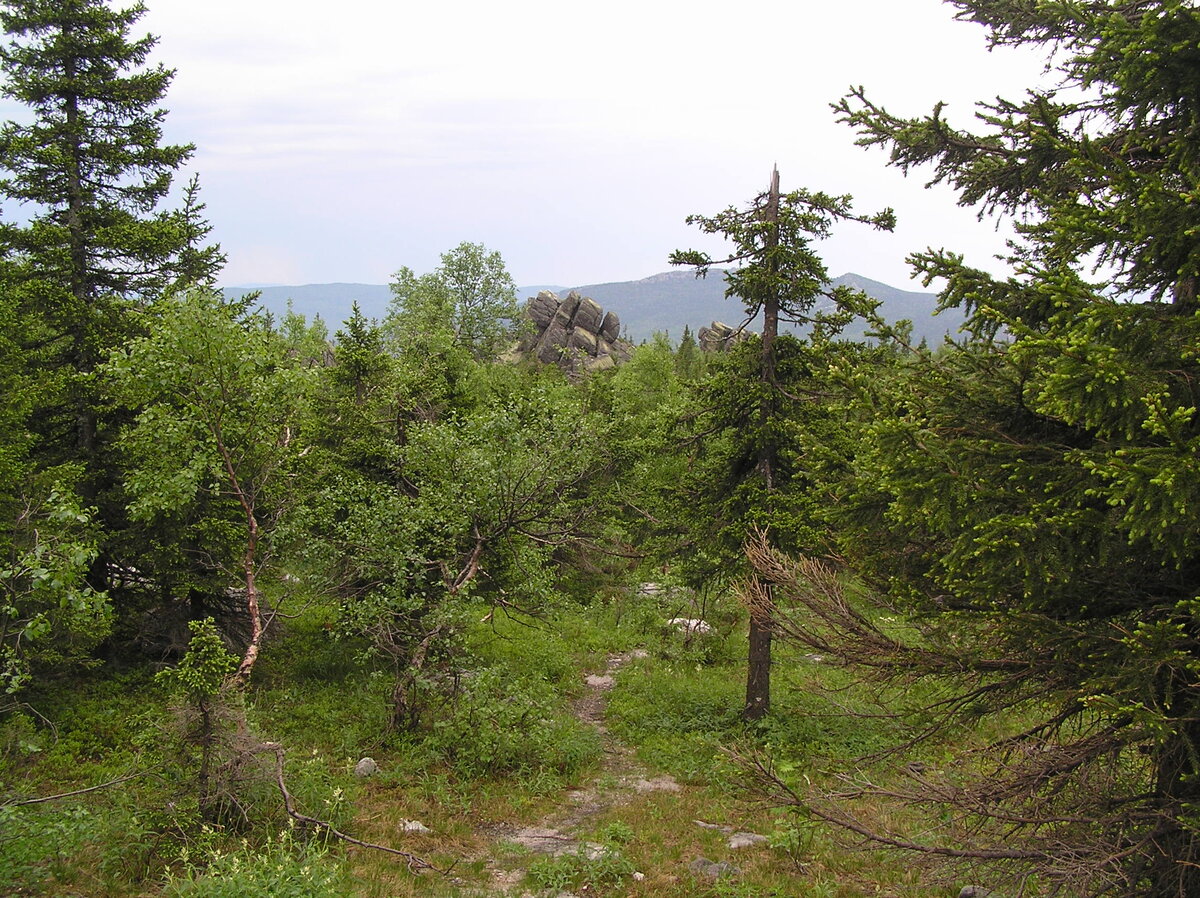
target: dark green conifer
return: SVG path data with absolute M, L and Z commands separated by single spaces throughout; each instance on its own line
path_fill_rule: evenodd
M 973 133 L 949 124 L 940 103 L 928 117 L 895 117 L 856 89 L 839 107 L 865 144 L 885 146 L 902 169 L 929 163 L 965 204 L 1016 214 L 1021 239 L 1013 248 L 1015 275 L 996 279 L 945 250 L 915 255 L 917 269 L 946 283 L 941 302 L 969 308 L 971 336 L 960 349 L 915 355 L 892 379 L 867 382 L 853 488 L 842 502 L 852 535 L 843 548 L 878 589 L 913 612 L 914 632 L 900 635 L 802 589 L 814 614 L 795 618 L 805 640 L 886 677 L 937 682 L 936 701 L 916 718 L 915 742 L 939 733 L 947 722 L 996 725 L 994 745 L 900 791 L 923 808 L 940 803 L 951 826 L 913 836 L 873 829 L 885 844 L 989 864 L 1022 891 L 1035 879 L 1057 894 L 1180 898 L 1200 892 L 1200 503 L 1200 329 L 1195 286 L 1200 267 L 1200 142 L 1200 10 L 1181 0 L 1038 2 L 955 0 L 960 17 L 987 26 L 994 44 L 1040 44 L 1053 52 L 1054 86 L 983 105 Z M 852 813 L 817 802 L 830 817 L 854 827 Z
M 133 330 L 130 306 L 144 304 L 183 279 L 210 280 L 220 255 L 199 248 L 207 229 L 200 219 L 194 184 L 183 212 L 155 211 L 170 189 L 173 174 L 194 151 L 191 145 L 162 145 L 162 99 L 174 73 L 161 66 L 145 66 L 155 38 L 130 39 L 129 30 L 146 10 L 141 3 L 117 12 L 100 0 L 8 0 L 0 12 L 9 40 L 0 50 L 4 95 L 29 107 L 33 116 L 27 123 L 7 122 L 0 130 L 0 197 L 5 203 L 8 221 L 0 223 L 0 248 L 19 261 L 7 285 L 23 297 L 24 314 L 40 321 L 40 363 L 70 372 L 57 408 L 41 416 L 41 447 L 51 461 L 80 460 L 91 466 L 102 439 L 93 371 Z M 87 493 L 97 493 L 96 470 L 87 474 Z M 18 222 L 18 211 L 31 213 L 27 222 Z
M 210 286 L 224 259 L 217 247 L 204 245 L 209 231 L 195 179 L 188 185 L 182 210 L 161 210 L 176 171 L 193 153 L 193 146 L 164 144 L 162 101 L 174 73 L 160 65 L 147 65 L 154 37 L 131 38 L 130 30 L 146 10 L 141 2 L 119 11 L 101 0 L 8 0 L 0 5 L 0 19 L 8 38 L 0 48 L 1 94 L 28 107 L 29 116 L 0 126 L 0 197 L 5 213 L 0 229 L 3 287 L 23 325 L 20 348 L 35 395 L 28 398 L 27 471 L 51 470 L 63 488 L 78 490 L 87 503 L 99 505 L 98 523 L 109 534 L 89 580 L 102 589 L 113 550 L 111 534 L 124 526 L 119 469 L 112 449 L 121 413 L 106 406 L 97 370 L 111 353 L 139 331 L 139 311 L 165 293 L 197 285 Z

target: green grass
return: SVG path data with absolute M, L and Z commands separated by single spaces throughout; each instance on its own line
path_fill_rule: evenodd
M 335 639 L 321 606 L 312 605 L 265 648 L 244 706 L 254 737 L 282 742 L 287 751 L 287 779 L 300 811 L 330 821 L 359 838 L 404 849 L 455 871 L 458 882 L 432 874 L 414 875 L 394 857 L 301 838 L 288 830 L 268 763 L 246 793 L 253 826 L 201 827 L 194 794 L 194 756 L 180 750 L 167 697 L 148 674 L 99 670 L 67 683 L 51 683 L 29 698 L 45 719 L 26 711 L 0 720 L 0 768 L 7 795 L 42 795 L 101 782 L 137 768 L 154 774 L 62 803 L 0 810 L 0 882 L 15 883 L 16 894 L 102 896 L 346 895 L 388 898 L 463 894 L 490 881 L 487 859 L 527 876 L 522 888 L 567 888 L 593 896 L 757 898 L 798 894 L 849 898 L 871 893 L 906 898 L 938 894 L 902 858 L 842 849 L 829 830 L 799 815 L 754 804 L 726 748 L 767 751 L 800 783 L 837 761 L 871 754 L 903 734 L 897 722 L 859 717 L 873 707 L 846 672 L 778 645 L 772 715 L 753 726 L 742 721 L 744 631 L 728 605 L 713 603 L 714 633 L 689 641 L 664 622 L 679 611 L 679 597 L 625 595 L 583 606 L 564 603 L 535 620 L 482 607 L 471 609 L 458 690 L 435 700 L 418 731 L 398 735 L 387 730 L 391 681 L 358 642 Z M 493 835 L 499 828 L 538 824 L 570 804 L 568 789 L 619 790 L 616 775 L 600 771 L 600 737 L 573 717 L 571 702 L 583 695 L 585 674 L 604 670 L 609 656 L 636 648 L 646 652 L 623 665 L 606 701 L 610 735 L 632 746 L 648 774 L 671 773 L 684 787 L 678 792 L 629 793 L 584 823 L 581 837 L 609 851 L 548 859 L 506 850 Z M 701 828 L 696 819 L 768 835 L 769 844 L 732 852 L 723 833 Z M 691 875 L 687 866 L 699 856 L 738 865 L 739 877 L 713 882 Z M 368 753 L 380 763 L 380 773 L 366 781 L 353 776 L 354 763 Z M 404 833 L 405 820 L 421 820 L 432 832 Z M 866 774 L 889 777 L 890 761 Z M 865 809 L 885 821 L 886 808 Z

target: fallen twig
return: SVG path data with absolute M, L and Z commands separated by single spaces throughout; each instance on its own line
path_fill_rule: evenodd
M 409 852 L 357 839 L 339 831 L 329 823 L 304 814 L 296 810 L 293 797 L 287 787 L 284 775 L 284 749 L 279 743 L 263 743 L 257 751 L 272 752 L 276 759 L 276 781 L 284 802 L 286 812 L 292 819 L 301 824 L 318 828 L 339 840 L 362 847 L 400 856 L 406 860 L 408 868 L 412 872 L 428 869 L 445 876 L 449 874 L 452 868 L 442 869 Z
M 142 771 L 122 776 L 106 782 L 96 785 L 53 795 L 2 803 L 0 806 L 7 807 L 40 804 L 97 791 L 106 788 L 146 775 L 150 771 Z

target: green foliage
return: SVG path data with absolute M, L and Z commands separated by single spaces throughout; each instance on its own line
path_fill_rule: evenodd
M 838 105 L 843 119 L 860 131 L 859 144 L 888 147 L 893 164 L 905 170 L 932 163 L 935 181 L 948 183 L 959 192 L 959 204 L 1014 213 L 1027 242 L 1015 251 L 1039 268 L 1085 266 L 1114 271 L 1121 292 L 1131 297 L 1147 292 L 1158 298 L 1183 289 L 1193 299 L 1200 258 L 1194 243 L 1198 214 L 1194 190 L 1200 157 L 1191 130 L 1200 92 L 1188 73 L 1196 60 L 1197 11 L 1185 0 L 1158 0 L 1130 5 L 1101 0 L 1040 5 L 1035 8 L 993 0 L 956 0 L 960 18 L 983 24 L 993 44 L 1041 46 L 1054 53 L 1053 67 L 1062 77 L 1051 89 L 1032 89 L 1018 101 L 1002 99 L 979 105 L 979 132 L 962 131 L 947 123 L 940 103 L 929 117 L 901 119 L 872 104 L 860 87 Z M 1015 298 L 1017 283 L 996 290 L 994 299 Z
M 47 809 L 2 805 L 0 812 L 0 882 L 22 894 L 58 894 L 62 886 L 72 881 L 77 872 L 73 862 L 96 831 L 97 822 L 93 814 L 83 807 L 76 805 Z
M 830 407 L 831 387 L 826 373 L 839 355 L 856 351 L 828 339 L 869 303 L 861 292 L 838 288 L 827 292 L 828 274 L 812 243 L 828 236 L 835 222 L 850 220 L 889 230 L 895 223 L 890 209 L 869 218 L 853 213 L 849 196 L 834 197 L 802 190 L 780 195 L 777 174 L 771 191 L 758 196 L 745 211 L 731 208 L 713 217 L 692 216 L 687 220 L 706 233 L 721 234 L 734 245 L 729 256 L 719 261 L 697 251 L 676 251 L 671 263 L 693 265 L 701 277 L 715 264 L 739 264 L 727 274 L 727 296 L 741 298 L 748 318 L 763 315 L 763 335 L 740 343 L 708 365 L 708 376 L 696 385 L 694 402 L 681 427 L 692 458 L 677 484 L 681 488 L 667 519 L 684 524 L 697 551 L 684 554 L 690 563 L 689 580 L 696 586 L 742 568 L 741 549 L 751 528 L 765 529 L 789 548 L 810 550 L 820 543 L 821 461 L 842 439 L 837 412 Z M 805 341 L 777 333 L 779 321 L 814 326 L 813 338 Z M 831 300 L 835 312 L 821 312 L 818 299 Z
M 473 777 L 529 774 L 543 770 L 566 776 L 576 773 L 598 757 L 600 749 L 597 735 L 591 728 L 557 710 L 553 692 L 543 684 L 517 678 L 497 670 L 480 670 L 467 678 L 449 709 L 449 714 L 434 721 L 432 733 L 426 743 L 464 775 Z
M 201 621 L 190 621 L 189 626 L 192 635 L 188 645 L 188 650 L 181 661 L 175 667 L 166 669 L 156 675 L 156 679 L 191 702 L 197 703 L 216 696 L 237 667 L 237 659 L 227 651 L 211 617 Z
M 549 620 L 526 620 L 516 615 L 495 612 L 486 623 L 473 625 L 467 634 L 466 649 L 470 657 L 478 664 L 503 671 L 513 676 L 542 682 L 559 689 L 569 688 L 578 674 L 580 652 L 590 647 L 586 644 L 593 635 L 589 632 L 563 632 L 571 626 L 564 614 L 556 614 Z M 481 606 L 471 617 L 484 617 L 487 613 Z
M 13 541 L 0 569 L 0 688 L 5 696 L 12 696 L 28 686 L 37 668 L 59 669 L 86 659 L 88 651 L 108 634 L 111 623 L 111 611 L 106 594 L 93 590 L 85 580 L 97 552 L 91 512 L 81 506 L 76 496 L 53 488 L 41 502 L 29 501 L 11 533 Z
M 798 868 L 802 868 L 807 861 L 811 851 L 816 829 L 815 822 L 800 809 L 793 809 L 792 813 L 778 816 L 775 820 L 773 829 L 768 836 L 768 845 L 771 849 L 784 855 Z
M 432 272 L 418 277 L 407 266 L 398 271 L 391 286 L 394 295 L 387 325 L 403 349 L 416 345 L 439 333 L 448 335 L 452 344 L 465 350 L 477 360 L 492 360 L 515 339 L 518 314 L 516 287 L 499 253 L 487 250 L 483 245 L 465 242 L 441 255 L 441 265 Z
M 736 366 L 725 370 L 742 374 L 726 401 L 711 406 L 717 419 L 702 430 L 696 444 L 714 443 L 727 461 L 719 472 L 711 470 L 694 506 L 702 522 L 722 520 L 720 511 L 735 510 L 720 523 L 727 558 L 732 536 L 738 548 L 755 530 L 777 534 L 795 526 L 800 542 L 812 543 L 812 516 L 781 508 L 780 497 L 786 495 L 788 430 L 803 430 L 806 422 L 787 410 L 816 397 L 811 382 L 782 384 L 781 377 L 783 341 L 778 334 L 781 321 L 812 326 L 814 342 L 824 346 L 866 302 L 862 293 L 841 287 L 827 290 L 828 274 L 812 243 L 829 236 L 835 223 L 849 219 L 890 231 L 896 222 L 890 209 L 869 217 L 852 213 L 850 196 L 835 197 L 805 190 L 781 193 L 778 170 L 774 170 L 770 187 L 742 211 L 732 207 L 712 217 L 690 216 L 687 221 L 708 234 L 720 234 L 732 244 L 730 255 L 718 261 L 701 251 L 675 251 L 670 263 L 692 265 L 702 277 L 716 264 L 735 264 L 726 274 L 727 296 L 740 298 L 749 321 L 762 314 L 762 338 L 753 344 L 756 363 L 752 369 Z M 771 586 L 762 589 L 764 601 L 751 610 L 745 717 L 758 720 L 769 711 L 771 656 Z M 833 302 L 834 312 L 823 312 L 816 303 L 823 295 Z M 737 410 L 726 417 L 726 408 Z
M 679 345 L 675 352 L 675 366 L 676 372 L 680 379 L 686 382 L 696 381 L 702 377 L 706 368 L 707 360 L 689 326 L 685 325 Z
M 190 145 L 160 145 L 164 113 L 158 106 L 174 73 L 159 65 L 143 69 L 155 43 L 151 36 L 131 41 L 128 31 L 146 10 L 141 3 L 117 12 L 98 0 L 9 0 L 0 18 L 11 39 L 0 53 L 0 65 L 7 77 L 3 94 L 32 108 L 35 120 L 29 124 L 7 123 L 0 133 L 0 165 L 10 173 L 0 184 L 5 198 L 38 204 L 42 209 L 27 226 L 3 225 L 5 243 L 28 257 L 38 275 L 66 290 L 75 303 L 92 304 L 105 295 L 150 298 L 169 285 L 165 275 L 195 234 L 172 215 L 146 216 L 167 194 L 173 174 L 194 151 Z M 63 310 L 77 317 L 83 308 Z
M 323 603 L 293 582 L 288 587 L 300 593 L 291 599 L 302 609 L 269 643 L 255 670 L 256 689 L 247 698 L 247 716 L 252 728 L 294 749 L 317 749 L 323 757 L 340 758 L 360 757 L 376 744 L 388 721 L 384 710 L 390 688 L 368 656 L 369 642 L 339 635 L 334 630 L 337 611 L 326 596 Z M 299 789 L 299 779 L 292 783 L 293 792 Z
M 172 898 L 343 898 L 348 886 L 345 875 L 323 847 L 299 839 L 289 828 L 259 847 L 244 842 L 239 850 L 212 849 L 197 856 L 187 849 L 180 855 L 178 872 L 171 870 L 163 892 Z
M 653 428 L 653 419 L 662 418 L 661 409 L 679 400 L 682 394 L 674 356 L 670 344 L 663 334 L 655 334 L 653 338 L 637 347 L 629 361 L 621 365 L 612 376 L 611 408 L 613 417 L 624 427 L 632 431 L 641 431 L 648 427 Z
M 56 803 L 51 806 L 0 806 L 0 882 L 15 895 L 60 895 L 91 887 L 105 890 L 109 894 L 121 894 L 157 867 L 156 848 L 160 848 L 161 834 L 135 813 L 114 805 L 98 809 L 75 804 Z
M 725 668 L 713 669 L 696 664 L 692 666 L 674 665 L 649 671 L 627 672 L 619 678 L 608 703 L 607 714 L 611 731 L 638 746 L 640 754 L 680 776 L 702 781 L 712 777 L 721 743 L 743 733 L 742 713 L 744 690 Z
M 198 291 L 165 300 L 154 310 L 152 333 L 133 341 L 114 356 L 107 367 L 115 395 L 138 415 L 120 441 L 127 467 L 125 482 L 131 516 L 146 527 L 145 568 L 168 589 L 198 589 L 215 580 L 218 588 L 227 586 L 234 570 L 243 581 L 253 630 L 239 677 L 247 677 L 256 655 L 260 626 L 255 578 L 264 552 L 293 501 L 293 468 L 301 453 L 300 435 L 308 403 L 312 370 L 287 355 L 279 337 L 260 316 L 244 316 L 213 293 Z
M 465 607 L 478 595 L 495 604 L 537 610 L 555 598 L 556 553 L 578 544 L 600 511 L 590 494 L 593 482 L 607 473 L 603 418 L 589 412 L 579 394 L 563 380 L 507 367 L 485 372 L 471 360 L 456 357 L 465 369 L 448 369 L 443 358 L 407 352 L 394 364 L 373 349 L 376 338 L 360 327 L 358 338 L 348 331 L 338 346 L 352 348 L 361 372 L 334 374 L 330 395 L 344 397 L 343 418 L 351 422 L 353 436 L 321 434 L 329 454 L 319 460 L 322 482 L 304 511 L 310 564 L 330 570 L 342 603 L 341 622 L 345 632 L 367 636 L 395 673 L 394 725 L 409 729 L 418 723 L 432 682 L 453 674 Z M 470 401 L 454 399 L 453 389 L 440 393 L 446 404 L 431 408 L 426 399 L 409 401 L 412 382 L 450 384 L 463 370 L 473 389 Z
M 658 733 L 666 734 L 699 733 L 714 735 L 733 732 L 739 728 L 739 686 L 723 671 L 672 666 L 637 676 L 627 674 L 621 677 L 612 695 L 608 711 L 622 734 L 635 737 L 639 734 Z
M 287 355 L 308 367 L 323 365 L 331 349 L 331 343 L 327 327 L 319 315 L 315 316 L 312 322 L 308 322 L 303 315 L 294 311 L 290 299 L 287 310 L 277 328 L 285 346 Z M 353 309 L 357 315 L 357 303 Z
M 114 532 L 124 526 L 117 459 L 111 445 L 122 417 L 106 404 L 96 369 L 140 324 L 132 310 L 181 285 L 210 281 L 223 260 L 217 249 L 200 246 L 207 233 L 194 179 L 186 192 L 182 211 L 155 211 L 169 191 L 173 175 L 192 153 L 192 146 L 162 144 L 163 111 L 159 106 L 173 73 L 159 65 L 148 66 L 154 38 L 131 39 L 129 31 L 146 10 L 141 3 L 117 11 L 101 0 L 10 0 L 0 12 L 7 39 L 0 52 L 4 96 L 30 108 L 29 120 L 0 126 L 0 197 L 32 212 L 27 219 L 0 222 L 0 245 L 6 257 L 0 272 L 6 299 L 22 323 L 16 332 L 24 361 L 39 376 L 27 379 L 13 410 L 24 409 L 25 434 L 0 434 L 5 446 L 17 435 L 37 469 L 79 462 L 77 489 L 88 504 L 96 504 L 106 561 L 120 542 Z M 104 568 L 92 571 L 93 588 L 106 587 Z
M 31 453 L 34 443 L 32 412 L 44 404 L 46 394 L 55 390 L 55 384 L 62 374 L 51 376 L 35 367 L 36 354 L 29 349 L 40 330 L 25 311 L 21 292 L 15 289 L 6 289 L 0 293 L 0 390 L 6 401 L 0 405 L 0 482 L 5 488 L 0 498 L 0 519 L 6 523 L 0 530 L 0 538 L 6 546 L 11 538 L 11 528 L 21 515 L 21 483 L 28 479 L 32 464 Z M 7 280 L 14 264 L 0 259 L 0 280 Z
M 205 245 L 203 241 L 211 234 L 212 227 L 203 216 L 206 205 L 199 200 L 199 174 L 194 174 L 184 189 L 183 207 L 174 214 L 173 220 L 179 230 L 179 247 L 174 267 L 175 281 L 167 288 L 170 293 L 185 291 L 194 288 L 215 289 L 217 278 L 227 259 L 216 244 Z
M 829 237 L 836 222 L 849 220 L 861 222 L 877 229 L 892 230 L 896 220 L 890 208 L 870 217 L 853 213 L 851 196 L 836 196 L 804 190 L 779 194 L 777 172 L 773 190 L 758 195 L 746 210 L 730 207 L 714 216 L 690 215 L 686 223 L 698 226 L 703 233 L 723 235 L 734 246 L 728 256 L 718 260 L 700 251 L 675 251 L 670 258 L 671 264 L 693 266 L 702 277 L 715 265 L 736 265 L 726 272 L 727 296 L 741 299 L 748 319 L 765 312 L 764 328 L 771 333 L 776 330 L 771 318 L 796 323 L 835 324 L 840 318 L 831 319 L 814 309 L 817 299 L 825 293 L 829 278 L 823 262 L 812 246 L 813 241 Z M 856 292 L 837 287 L 830 295 L 840 309 L 856 298 Z
M 181 520 L 202 501 L 263 502 L 279 484 L 287 458 L 297 450 L 294 441 L 307 381 L 306 369 L 289 365 L 276 334 L 258 317 L 240 318 L 214 294 L 195 292 L 165 301 L 154 312 L 151 335 L 135 340 L 114 356 L 108 368 L 118 397 L 139 413 L 137 423 L 121 444 L 131 463 L 126 485 L 133 499 L 129 510 L 139 520 L 166 522 Z
M 844 550 L 877 588 L 914 615 L 915 629 L 902 639 L 842 610 L 823 619 L 847 638 L 832 641 L 877 671 L 949 681 L 922 731 L 932 736 L 949 720 L 1016 720 L 988 760 L 954 770 L 954 813 L 966 812 L 973 837 L 948 838 L 936 850 L 982 852 L 999 841 L 1030 861 L 1012 860 L 1014 878 L 1037 870 L 1073 894 L 1178 895 L 1199 890 L 1200 829 L 1183 809 L 1200 799 L 1199 658 L 1195 604 L 1200 542 L 1192 509 L 1200 502 L 1197 341 L 1196 144 L 1192 128 L 1200 105 L 1196 82 L 1178 69 L 1194 61 L 1200 15 L 1183 2 L 1026 4 L 955 0 L 961 17 L 985 24 L 994 43 L 1052 47 L 1056 88 L 981 106 L 976 134 L 952 128 L 939 105 L 925 118 L 895 118 L 856 89 L 838 107 L 866 145 L 885 146 L 901 169 L 932 162 L 935 179 L 956 187 L 962 203 L 1015 214 L 1021 239 L 1011 248 L 1016 275 L 998 280 L 945 251 L 921 252 L 911 260 L 926 277 L 944 279 L 942 304 L 968 308 L 970 334 L 961 347 L 915 352 L 887 378 L 848 373 L 862 387 L 850 481 L 841 498 Z
M 556 892 L 572 889 L 584 890 L 598 886 L 616 886 L 622 884 L 637 868 L 624 856 L 617 844 L 606 842 L 601 845 L 584 844 L 573 851 L 556 856 L 538 859 L 529 865 L 528 879 L 539 888 Z

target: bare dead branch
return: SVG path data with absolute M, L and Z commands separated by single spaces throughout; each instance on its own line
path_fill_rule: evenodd
M 94 792 L 117 785 L 147 775 L 150 771 L 137 771 L 93 786 L 52 795 L 3 803 L 0 807 L 10 807 L 32 805 L 45 803 Z
M 287 815 L 299 824 L 321 830 L 333 837 L 349 844 L 399 856 L 405 859 L 408 869 L 412 872 L 417 873 L 423 870 L 431 870 L 444 876 L 449 874 L 452 868 L 442 869 L 410 852 L 357 839 L 339 831 L 329 823 L 296 811 L 294 799 L 287 787 L 284 772 L 284 749 L 279 743 L 264 743 L 258 748 L 258 752 L 271 753 L 275 756 L 276 783 L 282 797 Z

